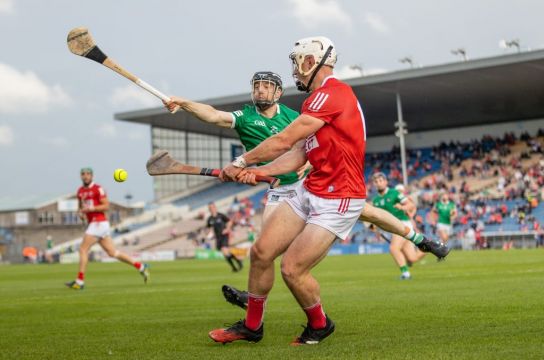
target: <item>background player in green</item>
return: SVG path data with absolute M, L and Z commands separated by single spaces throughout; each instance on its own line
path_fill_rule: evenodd
M 378 193 L 372 200 L 373 206 L 380 208 L 388 212 L 397 218 L 406 226 L 413 229 L 413 225 L 408 214 L 415 210 L 415 206 L 411 199 L 407 197 L 396 189 L 388 187 L 388 181 L 384 173 L 379 172 L 372 176 L 373 183 Z M 399 267 L 401 272 L 400 280 L 410 279 L 411 275 L 408 269 L 408 262 L 415 263 L 425 256 L 425 253 L 416 249 L 413 243 L 403 237 L 395 234 L 391 234 L 390 247 L 390 252 L 394 260 Z M 380 230 L 374 227 L 375 231 L 379 232 Z
M 437 224 L 437 231 L 441 240 L 445 245 L 448 241 L 449 237 L 452 233 L 452 223 L 453 219 L 457 216 L 457 211 L 455 203 L 450 199 L 448 194 L 445 192 L 441 194 L 440 199 L 433 208 L 433 212 L 438 215 Z
M 175 96 L 171 97 L 171 102 L 164 105 L 171 110 L 177 105 L 201 120 L 221 127 L 232 128 L 239 134 L 240 139 L 246 150 L 250 151 L 266 139 L 280 132 L 298 117 L 299 113 L 278 102 L 283 92 L 283 86 L 281 78 L 278 74 L 268 71 L 255 72 L 251 80 L 251 97 L 253 104 L 245 104 L 241 110 L 230 112 L 218 110 L 211 106 Z M 309 165 L 308 164 L 295 172 L 277 176 L 280 180 L 280 186 L 275 189 L 270 189 L 267 194 L 267 202 L 263 215 L 263 223 L 272 212 L 276 205 L 293 195 L 296 184 L 304 175 Z

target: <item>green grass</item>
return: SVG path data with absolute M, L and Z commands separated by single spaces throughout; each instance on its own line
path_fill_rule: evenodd
M 397 281 L 399 273 L 387 255 L 327 257 L 314 272 L 321 284 L 324 308 L 336 323 L 336 333 L 318 346 L 291 347 L 287 344 L 301 332 L 305 317 L 278 276 L 267 306 L 265 322 L 265 338 L 258 344 L 236 343 L 223 346 L 212 342 L 206 335 L 209 330 L 240 319 L 245 313 L 222 300 L 219 287 L 225 283 L 245 288 L 247 273 L 231 274 L 223 261 L 183 261 L 153 264 L 151 283 L 145 286 L 136 271 L 123 264 L 90 264 L 85 291 L 73 291 L 64 287 L 63 282 L 72 279 L 78 269 L 76 265 L 34 265 L 0 266 L 0 359 L 267 359 L 271 358 L 292 359 L 544 359 L 544 250 L 516 250 L 510 251 L 453 252 L 445 263 L 437 263 L 430 257 L 412 269 L 413 281 Z

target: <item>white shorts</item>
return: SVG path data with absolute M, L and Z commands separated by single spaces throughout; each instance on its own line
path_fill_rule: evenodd
M 267 190 L 267 201 L 266 206 L 274 206 L 279 204 L 285 200 L 290 198 L 294 198 L 296 195 L 296 189 L 299 184 L 303 182 L 303 180 L 299 180 L 301 181 L 291 184 L 285 185 L 281 185 L 274 189 Z
M 357 221 L 365 204 L 365 199 L 352 199 L 348 198 L 342 199 L 333 199 L 321 198 L 311 193 L 303 186 L 302 182 L 299 182 L 296 191 L 296 196 L 286 200 L 286 203 L 291 206 L 295 213 L 309 224 L 315 224 L 330 231 L 342 240 L 346 239 Z
M 86 231 L 85 232 L 86 235 L 90 235 L 96 237 L 100 239 L 111 236 L 110 235 L 110 225 L 108 221 L 102 221 L 98 222 L 91 222 L 88 226 Z
M 447 235 L 451 235 L 452 233 L 452 229 L 451 225 L 439 223 L 437 223 L 437 231 L 442 231 L 446 233 Z

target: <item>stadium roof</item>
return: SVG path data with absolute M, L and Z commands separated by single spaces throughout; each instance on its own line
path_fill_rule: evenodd
M 56 194 L 28 194 L 24 196 L 12 196 L 10 195 L 0 196 L 0 212 L 9 212 L 16 211 L 35 210 L 63 200 L 69 200 L 76 199 L 76 194 L 74 193 L 60 195 Z M 123 207 L 127 207 L 124 205 L 110 200 L 110 203 Z M 131 207 L 137 207 L 136 205 Z
M 346 80 L 353 88 L 363 107 L 369 136 L 388 135 L 395 131 L 394 124 L 397 120 L 396 93 L 401 96 L 404 120 L 408 125 L 408 130 L 412 132 L 513 121 L 544 118 L 544 50 L 539 50 L 501 56 L 398 71 Z M 237 138 L 233 130 L 220 128 L 201 122 L 185 112 L 179 112 L 172 116 L 163 108 L 149 109 L 115 114 L 115 119 L 153 125 L 157 127 L 181 130 L 205 134 Z M 250 100 L 250 93 L 209 99 L 201 101 L 226 111 L 235 111 Z M 286 88 L 282 101 L 286 105 L 298 110 L 307 95 L 299 92 L 294 87 Z
M 50 194 L 28 194 L 25 196 L 12 196 L 8 195 L 0 197 L 0 212 L 4 212 L 22 210 L 32 210 L 40 208 L 51 204 L 56 202 L 60 200 L 65 200 L 71 197 L 74 197 L 75 194 L 56 195 Z

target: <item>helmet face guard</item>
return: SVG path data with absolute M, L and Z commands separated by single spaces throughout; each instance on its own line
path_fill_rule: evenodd
M 293 76 L 298 90 L 306 92 L 309 92 L 314 79 L 317 73 L 324 64 L 333 68 L 337 59 L 337 54 L 334 45 L 331 40 L 323 36 L 315 36 L 301 39 L 296 42 L 292 51 L 289 56 L 293 66 Z M 302 64 L 303 65 L 307 56 L 313 56 L 315 62 L 311 68 L 306 71 L 302 70 Z M 309 77 L 310 77 L 307 84 L 302 83 L 299 77 Z
M 281 77 L 277 74 L 272 72 L 266 71 L 262 71 L 254 74 L 251 80 L 251 96 L 253 104 L 261 111 L 263 111 L 269 108 L 278 102 L 281 96 L 281 92 L 277 97 L 276 94 L 278 90 L 282 90 L 282 82 Z M 267 84 L 266 88 L 267 86 L 269 92 L 266 99 L 255 99 L 255 89 L 263 82 Z M 271 92 L 272 96 L 269 96 Z
M 310 90 L 311 85 L 320 68 L 324 65 L 327 60 L 333 49 L 333 45 L 330 45 L 321 59 L 319 63 L 315 63 L 310 70 L 304 72 L 301 67 L 304 60 L 300 63 L 297 62 L 296 54 L 291 52 L 290 56 L 293 66 L 293 76 L 297 89 L 300 91 L 308 93 Z M 304 84 L 298 79 L 297 74 L 304 76 L 311 74 L 308 84 Z

